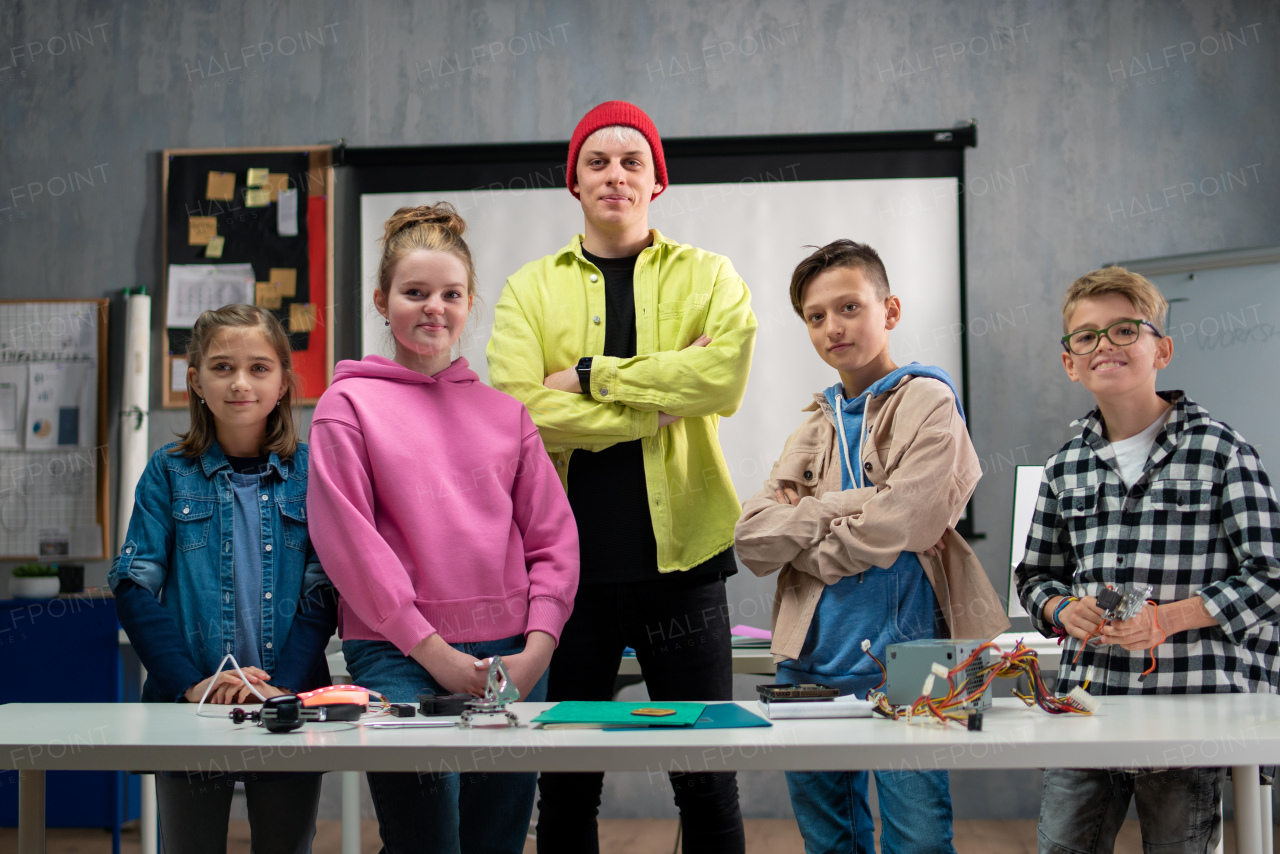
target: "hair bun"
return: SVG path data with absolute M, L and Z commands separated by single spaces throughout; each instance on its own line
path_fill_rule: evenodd
M 439 225 L 457 237 L 461 238 L 466 229 L 466 223 L 453 206 L 447 202 L 441 202 L 434 205 L 399 208 L 385 223 L 384 243 L 402 231 L 420 225 Z

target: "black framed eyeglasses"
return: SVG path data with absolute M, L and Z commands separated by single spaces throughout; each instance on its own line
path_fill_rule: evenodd
M 1148 327 L 1159 337 L 1164 337 L 1152 323 L 1146 320 L 1125 319 L 1117 321 L 1102 329 L 1081 329 L 1064 336 L 1060 339 L 1065 350 L 1076 355 L 1089 355 L 1096 350 L 1104 336 L 1116 347 L 1126 347 L 1136 342 L 1144 325 Z

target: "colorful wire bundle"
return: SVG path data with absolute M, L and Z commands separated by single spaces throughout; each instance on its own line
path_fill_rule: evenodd
M 951 721 L 964 722 L 968 716 L 957 711 L 980 699 L 996 678 L 1017 678 L 1026 675 L 1030 686 L 1031 694 L 1012 693 L 1028 706 L 1034 705 L 1051 714 L 1092 714 L 1072 698 L 1059 698 L 1047 686 L 1040 671 L 1037 653 L 1026 647 L 1020 639 L 1011 652 L 1003 653 L 995 643 L 987 642 L 979 646 L 964 660 L 946 672 L 948 691 L 944 697 L 932 698 L 927 690 L 908 707 L 892 707 L 881 689 L 887 680 L 887 672 L 883 663 L 866 649 L 882 672 L 882 681 L 866 695 L 877 713 L 894 720 L 904 716 L 910 721 L 915 715 L 927 715 L 945 724 Z M 968 670 L 988 649 L 995 654 L 994 660 L 973 674 L 967 674 Z

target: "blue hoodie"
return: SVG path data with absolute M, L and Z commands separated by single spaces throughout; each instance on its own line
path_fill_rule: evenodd
M 879 668 L 861 649 L 862 640 L 870 639 L 872 652 L 883 661 L 888 644 L 934 637 L 936 598 L 916 554 L 904 551 L 889 568 L 875 567 L 827 586 L 821 595 L 799 659 L 778 664 L 778 682 L 817 682 L 862 697 L 881 680 Z M 869 430 L 863 422 L 867 401 L 895 388 L 906 376 L 921 377 L 942 381 L 951 389 L 962 419 L 965 415 L 952 379 L 943 369 L 914 362 L 897 369 L 869 386 L 861 396 L 845 401 L 842 382 L 824 390 L 833 415 L 839 413 L 836 426 L 841 466 L 842 489 L 875 486 L 864 479 L 861 466 L 861 447 Z

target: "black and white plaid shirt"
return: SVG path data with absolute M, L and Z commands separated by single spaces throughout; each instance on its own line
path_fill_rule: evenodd
M 1139 675 L 1151 664 L 1148 650 L 1128 651 L 1117 645 L 1089 645 L 1072 665 L 1082 641 L 1069 637 L 1065 643 L 1057 690 L 1065 692 L 1089 679 L 1093 694 L 1280 692 L 1280 547 L 1280 507 L 1257 453 L 1238 434 L 1177 391 L 1159 393 L 1175 405 L 1165 427 L 1158 433 L 1143 472 L 1130 490 L 1122 482 L 1111 443 L 1105 439 L 1098 410 L 1073 424 L 1082 431 L 1047 462 L 1023 560 L 1016 570 L 1018 596 L 1039 630 L 1048 637 L 1054 632 L 1042 613 L 1046 602 L 1055 595 L 1096 596 L 1106 585 L 1149 584 L 1156 604 L 1172 603 L 1199 594 L 1219 625 L 1176 634 L 1155 648 L 1156 670 L 1140 682 Z

